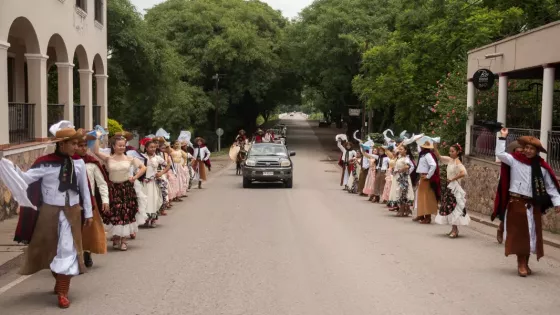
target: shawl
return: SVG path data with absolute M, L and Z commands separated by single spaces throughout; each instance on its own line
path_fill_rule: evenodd
M 99 161 L 94 157 L 88 154 L 84 155 L 86 156 L 79 156 L 79 158 L 82 158 L 86 164 L 89 163 L 95 164 L 101 172 L 104 179 L 108 186 L 109 184 L 110 186 L 111 181 L 110 183 L 107 172 L 105 170 Z M 93 202 L 95 201 L 96 202 L 91 205 L 97 206 L 98 212 L 99 210 L 99 205 L 102 205 L 101 195 L 96 181 L 95 182 L 95 187 L 90 187 L 90 191 L 94 190 L 95 196 L 95 198 L 92 194 L 92 202 Z M 113 199 L 112 198 L 111 194 L 111 190 L 109 190 L 109 200 Z
M 20 207 L 18 222 L 15 233 L 14 241 L 19 243 L 28 244 L 31 240 L 38 216 L 39 216 L 40 206 L 43 204 L 41 187 L 42 179 L 28 185 L 27 193 L 28 198 L 37 209 L 37 210 L 27 207 Z M 31 168 L 39 168 L 43 166 L 53 166 L 62 167 L 66 158 L 62 156 L 53 153 L 39 157 L 32 165 Z M 71 159 L 77 159 L 75 156 Z
M 508 165 L 502 162 L 501 165 L 499 181 L 494 202 L 494 210 L 491 217 L 492 222 L 497 216 L 502 222 L 504 219 L 505 211 L 509 202 L 509 193 L 511 174 L 511 167 Z M 560 193 L 560 186 L 554 171 L 546 161 L 539 156 L 534 159 L 540 163 L 540 167 L 543 167 L 549 174 L 556 188 Z M 532 161 L 524 155 L 520 153 L 514 152 L 512 155 L 517 161 L 530 166 L 532 165 Z M 548 209 L 553 205 L 549 195 L 546 193 L 546 199 L 540 205 L 541 211 L 544 215 Z

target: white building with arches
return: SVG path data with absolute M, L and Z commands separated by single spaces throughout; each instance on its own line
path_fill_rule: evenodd
M 48 130 L 48 125 L 62 119 L 72 120 L 77 128 L 91 129 L 97 124 L 107 127 L 107 47 L 106 0 L 0 0 L 0 148 L 7 150 L 20 150 L 25 147 L 36 148 L 50 137 Z

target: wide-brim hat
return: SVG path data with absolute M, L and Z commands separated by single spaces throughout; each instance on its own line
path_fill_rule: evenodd
M 90 134 L 84 129 L 80 128 L 76 131 L 77 135 L 75 136 L 79 137 L 79 139 L 80 143 L 89 141 L 96 140 L 96 137 L 91 134 Z
M 259 128 L 259 130 L 258 128 L 256 133 L 259 134 L 264 134 L 264 131 L 263 130 Z
M 53 141 L 66 141 L 75 139 L 79 139 L 82 137 L 82 133 L 78 133 L 73 125 L 70 121 L 63 120 L 53 125 L 49 129 L 49 131 L 54 137 Z
M 522 146 L 517 140 L 512 142 L 507 146 L 506 151 L 507 153 L 511 154 L 518 148 L 522 148 Z
M 238 132 L 241 134 L 245 134 L 246 133 L 244 129 L 242 129 Z
M 205 142 L 204 138 L 200 137 L 196 137 L 194 140 L 194 143 L 197 143 L 198 141 L 202 141 L 202 143 L 206 143 Z
M 546 149 L 543 147 L 541 141 L 537 138 L 533 136 L 524 136 L 517 139 L 518 143 L 523 146 L 530 145 L 534 146 L 538 151 L 543 153 L 547 153 Z
M 430 149 L 434 149 L 434 145 L 433 142 L 429 141 L 425 141 L 424 143 L 420 145 L 421 148 Z
M 162 144 L 167 141 L 164 138 L 160 136 L 155 136 L 157 137 L 152 138 L 152 140 L 158 142 L 160 144 Z
M 133 138 L 133 134 L 129 132 L 125 131 L 121 131 L 123 132 L 116 132 L 114 135 L 114 137 L 122 137 L 126 139 L 127 141 L 131 141 Z

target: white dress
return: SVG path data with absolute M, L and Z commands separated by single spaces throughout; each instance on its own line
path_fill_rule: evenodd
M 147 197 L 147 203 L 146 212 L 147 216 L 151 219 L 157 219 L 157 215 L 163 203 L 162 195 L 161 190 L 155 179 L 155 175 L 157 174 L 158 167 L 166 161 L 162 157 L 158 155 L 153 156 L 148 158 L 146 169 L 145 179 L 143 183 L 143 192 Z
M 466 200 L 466 193 L 463 189 L 458 181 L 453 181 L 448 184 L 445 191 L 443 193 L 440 209 L 435 219 L 436 224 L 451 225 L 468 225 L 470 222 L 470 218 L 468 214 L 467 215 L 465 210 Z M 466 169 L 462 163 L 457 164 L 455 159 L 445 156 L 441 156 L 440 161 L 447 165 L 447 181 L 455 177 L 463 171 L 466 176 Z

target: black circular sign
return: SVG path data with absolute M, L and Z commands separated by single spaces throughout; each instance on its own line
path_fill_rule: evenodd
M 489 70 L 487 69 L 478 69 L 473 76 L 473 83 L 475 88 L 479 90 L 489 90 L 493 86 L 495 81 L 495 77 L 493 73 Z

